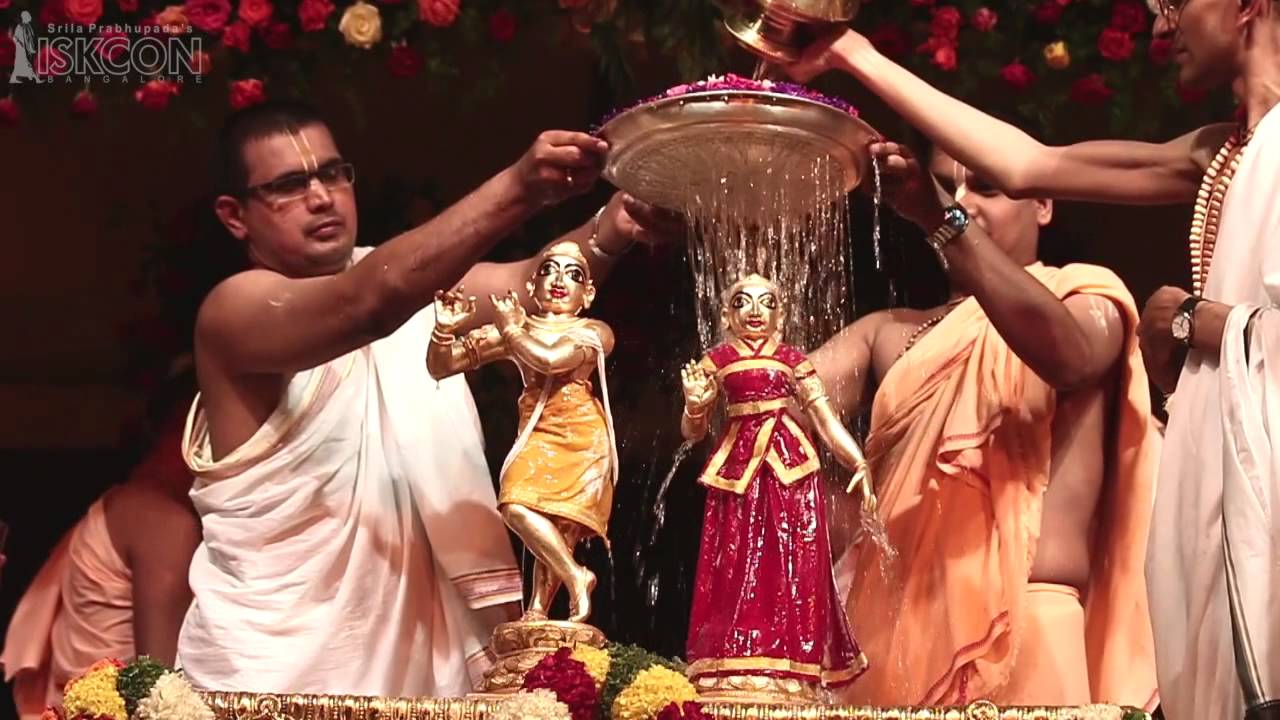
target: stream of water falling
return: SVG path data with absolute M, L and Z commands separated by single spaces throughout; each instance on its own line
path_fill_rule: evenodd
M 787 315 L 784 321 L 784 340 L 809 353 L 845 327 L 854 316 L 850 270 L 848 196 L 844 189 L 843 167 L 827 154 L 808 162 L 777 163 L 770 157 L 752 157 L 743 149 L 730 172 L 707 168 L 714 176 L 691 179 L 693 188 L 713 188 L 690 195 L 683 209 L 688 226 L 688 256 L 694 289 L 699 348 L 703 353 L 724 339 L 719 317 L 724 293 L 735 281 L 754 271 L 774 281 L 783 292 Z M 657 605 L 661 573 L 646 571 L 646 555 L 656 547 L 665 519 L 668 487 L 693 446 L 684 442 L 676 452 L 654 498 L 654 521 L 646 543 L 639 539 L 634 551 L 637 584 L 650 608 Z M 863 517 L 856 511 L 831 515 L 833 530 L 859 535 L 877 545 L 881 572 L 888 579 L 895 574 L 897 556 L 878 517 Z M 879 163 L 872 158 L 874 205 L 872 234 L 875 268 L 882 270 L 880 212 L 882 187 Z M 828 452 L 823 455 L 828 474 L 840 474 Z M 846 483 L 830 479 L 831 492 L 840 493 Z M 714 422 L 709 436 L 718 437 L 718 422 Z

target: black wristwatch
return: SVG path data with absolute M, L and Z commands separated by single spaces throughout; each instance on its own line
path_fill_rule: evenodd
M 1200 297 L 1192 295 L 1182 302 L 1172 319 L 1171 330 L 1173 338 L 1186 347 L 1191 347 L 1195 329 L 1194 312 L 1197 305 L 1205 300 Z

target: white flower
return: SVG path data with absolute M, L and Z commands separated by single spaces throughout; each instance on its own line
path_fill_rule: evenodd
M 135 720 L 214 720 L 214 714 L 183 676 L 176 672 L 167 672 L 158 679 L 147 697 L 139 702 L 134 715 Z
M 488 715 L 489 720 L 571 720 L 570 710 L 564 703 L 560 702 L 552 691 L 547 689 L 540 689 L 532 691 L 522 691 L 496 704 Z

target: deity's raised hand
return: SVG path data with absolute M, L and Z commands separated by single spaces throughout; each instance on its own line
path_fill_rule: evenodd
M 691 361 L 681 369 L 683 391 L 687 408 L 695 412 L 703 410 L 711 405 L 716 396 L 716 386 L 713 378 L 697 362 Z
M 502 331 L 523 326 L 526 318 L 525 311 L 515 291 L 509 291 L 505 296 L 489 295 L 493 304 L 497 318 L 495 323 L 499 330 Z
M 455 290 L 447 291 L 436 291 L 435 296 L 435 310 L 437 327 L 443 332 L 453 332 L 473 317 L 476 311 L 476 297 L 464 295 L 464 287 L 460 285 Z

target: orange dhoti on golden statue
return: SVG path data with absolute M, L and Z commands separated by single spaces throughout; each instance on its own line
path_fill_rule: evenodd
M 554 382 L 548 388 L 528 387 L 519 400 L 520 437 L 503 470 L 499 504 L 518 504 L 550 516 L 571 520 L 601 537 L 607 537 L 607 526 L 613 499 L 612 454 L 610 432 L 603 406 L 593 395 L 589 380 Z

